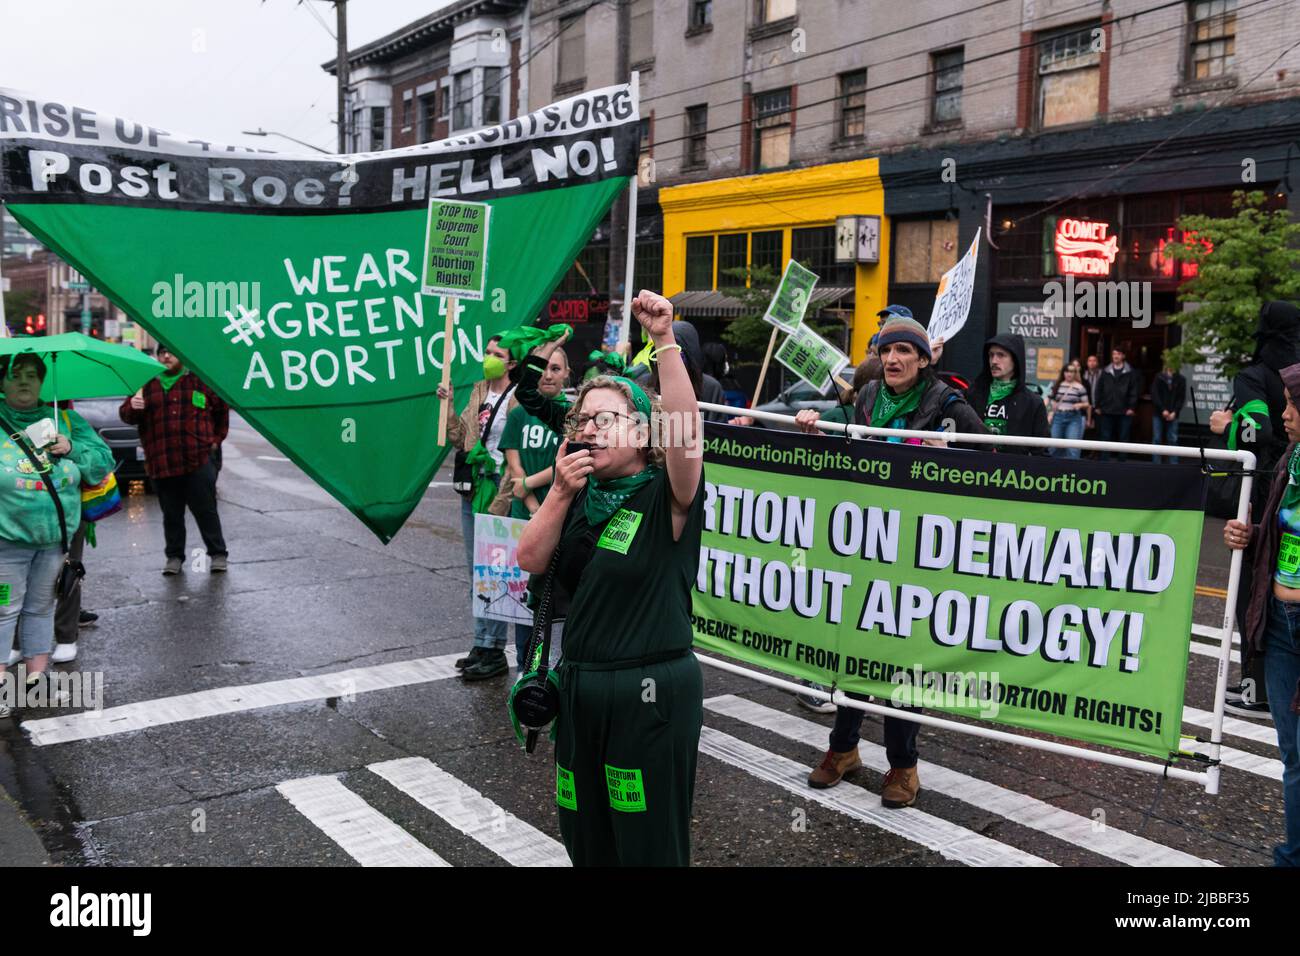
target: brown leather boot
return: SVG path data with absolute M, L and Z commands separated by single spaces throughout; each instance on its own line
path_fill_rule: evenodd
M 892 768 L 886 774 L 882 791 L 882 805 L 887 808 L 903 808 L 912 806 L 920 790 L 919 779 L 916 767 L 904 769 Z
M 845 773 L 862 766 L 857 748 L 850 751 L 841 753 L 828 750 L 820 765 L 811 772 L 808 779 L 809 785 L 814 788 L 823 789 L 831 787 L 839 783 Z

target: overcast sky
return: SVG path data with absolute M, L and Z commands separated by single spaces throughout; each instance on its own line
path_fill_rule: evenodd
M 0 0 L 0 86 L 18 89 L 219 143 L 292 151 L 296 147 L 282 139 L 243 136 L 240 131 L 262 128 L 285 133 L 333 152 L 337 144 L 335 79 L 319 66 L 335 55 L 334 4 L 315 0 Z M 448 4 L 453 0 L 352 0 L 347 4 L 349 48 L 354 49 Z M 330 33 L 310 14 L 309 4 L 329 28 Z

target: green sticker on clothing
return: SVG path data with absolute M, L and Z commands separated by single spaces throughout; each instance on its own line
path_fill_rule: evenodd
M 192 404 L 198 408 L 206 408 L 206 395 L 203 393 L 195 390 L 192 394 Z
M 606 778 L 611 808 L 623 812 L 643 812 L 647 810 L 640 769 L 622 769 L 605 765 Z
M 8 583 L 0 583 L 0 606 L 7 606 L 10 604 L 11 596 L 11 585 Z
M 626 555 L 642 520 L 642 513 L 620 508 L 609 520 L 596 546 Z
M 577 811 L 576 796 L 572 773 L 557 765 L 556 801 L 558 805 L 573 811 Z
M 1286 575 L 1295 575 L 1300 566 L 1300 536 L 1284 532 L 1281 536 L 1277 560 L 1277 570 Z

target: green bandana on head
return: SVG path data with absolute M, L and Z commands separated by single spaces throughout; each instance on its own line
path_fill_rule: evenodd
M 897 395 L 893 394 L 887 385 L 882 382 L 871 413 L 871 427 L 888 428 L 894 420 L 905 417 L 918 407 L 928 383 L 922 378 L 907 391 Z
M 520 326 L 503 333 L 499 338 L 499 346 L 508 352 L 515 361 L 521 361 L 534 349 L 549 342 L 557 340 L 567 333 L 573 332 L 571 326 L 564 324 L 553 324 L 547 330 L 531 326 Z
M 595 363 L 602 364 L 616 372 L 625 373 L 627 368 L 627 364 L 622 355 L 616 352 L 602 352 L 598 349 L 589 354 L 588 361 Z
M 637 383 L 630 379 L 622 376 L 609 376 L 612 380 L 627 386 L 631 392 L 634 407 L 648 420 L 652 413 L 652 406 L 651 401 L 647 394 Z

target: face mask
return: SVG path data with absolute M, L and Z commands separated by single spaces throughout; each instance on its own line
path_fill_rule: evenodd
M 499 379 L 506 373 L 506 365 L 504 361 L 497 356 L 487 355 L 483 361 L 483 365 L 484 375 L 487 380 L 491 381 Z

